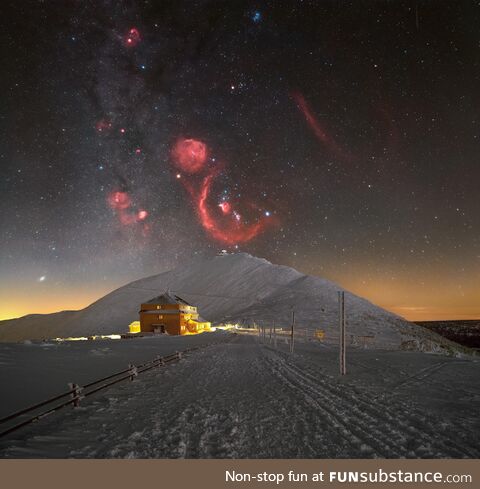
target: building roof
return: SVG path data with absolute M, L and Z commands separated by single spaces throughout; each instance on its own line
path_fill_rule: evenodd
M 175 295 L 170 293 L 171 292 L 165 292 L 165 293 L 159 296 L 153 298 L 146 302 L 146 304 L 181 304 L 191 306 L 188 302 Z

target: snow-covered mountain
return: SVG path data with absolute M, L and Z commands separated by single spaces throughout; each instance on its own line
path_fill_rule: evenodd
M 205 259 L 198 259 L 169 271 L 130 283 L 113 291 L 82 310 L 42 315 L 32 315 L 0 322 L 0 341 L 6 341 L 127 332 L 130 321 L 137 320 L 140 304 L 168 290 L 197 306 L 201 315 L 212 322 L 238 322 L 244 324 L 271 324 L 274 318 L 278 328 L 289 328 L 293 309 L 295 313 L 296 325 L 299 328 L 322 329 L 326 332 L 326 339 L 333 340 L 338 337 L 338 316 L 337 291 L 343 290 L 339 285 L 318 277 L 305 275 L 289 267 L 276 265 L 245 253 L 238 253 Z M 441 337 L 378 307 L 365 300 L 346 291 L 345 296 L 348 335 L 358 336 L 375 336 L 375 345 L 400 348 L 401 343 L 410 340 L 410 346 L 428 342 L 436 350 L 438 344 L 446 344 Z

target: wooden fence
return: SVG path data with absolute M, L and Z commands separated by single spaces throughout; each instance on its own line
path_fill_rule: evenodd
M 155 359 L 136 366 L 131 364 L 124 370 L 115 373 L 81 386 L 74 383 L 69 383 L 69 390 L 63 393 L 28 407 L 20 410 L 0 419 L 0 437 L 4 436 L 27 425 L 35 422 L 46 416 L 55 412 L 60 409 L 69 405 L 75 406 L 79 406 L 82 399 L 113 385 L 122 381 L 128 380 L 132 380 L 141 373 L 167 364 L 181 359 L 182 355 L 211 345 L 206 345 L 201 347 L 195 347 L 174 353 L 163 357 L 157 356 Z M 19 420 L 27 415 L 27 419 Z

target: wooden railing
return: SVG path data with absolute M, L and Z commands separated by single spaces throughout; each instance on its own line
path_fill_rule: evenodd
M 68 384 L 70 388 L 68 391 L 15 412 L 0 419 L 0 438 L 29 424 L 33 423 L 50 414 L 51 414 L 68 405 L 79 406 L 82 399 L 113 385 L 126 380 L 132 380 L 141 373 L 167 364 L 181 359 L 182 355 L 211 345 L 206 345 L 201 347 L 195 347 L 174 353 L 163 357 L 157 356 L 155 359 L 136 366 L 131 364 L 126 369 L 115 373 L 81 386 L 72 382 Z M 20 420 L 18 419 L 28 415 L 27 419 Z

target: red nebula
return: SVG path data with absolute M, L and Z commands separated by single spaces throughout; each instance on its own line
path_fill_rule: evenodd
M 143 237 L 146 237 L 150 229 L 146 221 L 146 220 L 149 215 L 148 211 L 144 209 L 136 210 L 129 193 L 125 191 L 118 191 L 118 190 L 110 193 L 107 198 L 107 202 L 111 209 L 115 210 L 115 214 L 119 222 L 123 226 L 130 226 L 136 224 L 141 225 Z
M 266 227 L 277 223 L 273 218 L 267 218 L 263 215 L 251 224 L 246 223 L 238 212 L 232 208 L 232 204 L 227 201 L 209 203 L 212 185 L 215 179 L 219 174 L 224 165 L 217 164 L 213 166 L 206 166 L 208 152 L 206 144 L 198 140 L 181 138 L 175 144 L 171 152 L 173 161 L 176 167 L 182 170 L 187 176 L 177 173 L 176 177 L 181 181 L 190 195 L 200 223 L 209 235 L 215 240 L 228 245 L 233 245 L 248 242 L 264 231 Z M 200 180 L 191 175 L 198 174 L 201 170 L 205 170 Z
M 145 220 L 148 216 L 148 212 L 145 210 L 140 210 L 137 214 L 137 220 L 141 221 Z
M 296 102 L 298 107 L 303 114 L 312 131 L 319 140 L 324 144 L 327 149 L 337 157 L 344 159 L 350 160 L 351 156 L 346 152 L 336 143 L 335 139 L 331 136 L 314 115 L 302 94 L 298 92 L 296 92 L 291 95 Z
M 116 209 L 123 210 L 129 208 L 131 205 L 131 199 L 127 192 L 117 191 L 113 191 L 115 192 L 110 193 L 108 197 L 108 203 L 112 209 Z
M 228 202 L 222 202 L 219 204 L 218 205 L 223 213 L 224 214 L 229 214 L 231 211 L 231 204 Z
M 134 47 L 135 46 L 140 42 L 141 38 L 138 29 L 133 27 L 128 32 L 126 36 L 124 41 L 126 46 L 130 47 Z
M 213 211 L 211 211 L 208 205 L 208 199 L 215 174 L 213 173 L 203 179 L 200 191 L 197 195 L 194 191 L 192 187 L 187 187 L 192 195 L 197 208 L 197 212 L 201 224 L 211 237 L 220 242 L 231 245 L 248 242 L 264 230 L 267 225 L 271 224 L 272 221 L 266 221 L 263 217 L 255 223 L 248 225 L 240 222 L 240 219 L 226 221 L 222 218 L 218 218 Z
M 145 210 L 141 210 L 136 213 L 134 213 L 124 209 L 120 209 L 118 214 L 119 218 L 121 224 L 126 226 L 141 222 L 145 220 L 148 216 L 148 212 Z
M 181 138 L 176 143 L 172 150 L 172 156 L 175 162 L 176 166 L 185 172 L 191 174 L 199 172 L 205 165 L 208 153 L 206 144 L 201 141 L 194 139 L 189 139 Z
M 112 123 L 109 121 L 105 119 L 101 119 L 96 123 L 95 127 L 98 132 L 105 132 L 111 129 L 112 127 Z

